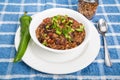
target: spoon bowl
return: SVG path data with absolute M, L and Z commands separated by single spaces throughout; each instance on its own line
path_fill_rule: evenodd
M 100 19 L 98 23 L 98 31 L 103 34 L 104 32 L 104 34 L 108 31 L 108 27 L 104 19 Z

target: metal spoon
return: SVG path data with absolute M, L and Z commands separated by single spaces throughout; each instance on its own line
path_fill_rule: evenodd
M 98 30 L 100 33 L 101 34 L 102 34 L 104 40 L 104 44 L 105 54 L 105 64 L 110 67 L 111 65 L 112 67 L 112 65 L 109 54 L 106 41 L 105 33 L 107 32 L 108 28 L 108 27 L 104 19 L 100 19 L 98 22 Z

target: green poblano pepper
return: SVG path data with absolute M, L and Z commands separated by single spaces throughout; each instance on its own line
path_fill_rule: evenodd
M 14 57 L 14 62 L 16 62 L 20 61 L 24 54 L 27 48 L 29 41 L 31 37 L 30 38 L 29 27 L 30 23 L 32 19 L 30 16 L 26 15 L 26 11 L 24 14 L 20 19 L 20 27 L 21 25 L 20 36 L 21 38 L 20 43 L 18 49 L 18 51 L 15 58 Z

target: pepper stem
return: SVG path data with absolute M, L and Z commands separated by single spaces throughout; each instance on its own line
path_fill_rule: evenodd
M 27 11 L 25 11 L 24 14 L 25 16 L 27 13 Z

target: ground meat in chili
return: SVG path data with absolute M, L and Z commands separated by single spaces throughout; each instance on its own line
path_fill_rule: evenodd
M 61 50 L 70 49 L 75 47 L 81 44 L 83 41 L 85 37 L 85 33 L 84 26 L 83 24 L 78 22 L 74 19 L 70 17 L 69 17 L 66 15 L 62 16 L 64 15 L 56 15 L 56 16 L 45 18 L 42 22 L 38 27 L 36 30 L 36 37 L 38 38 L 39 42 L 48 47 L 55 49 Z

